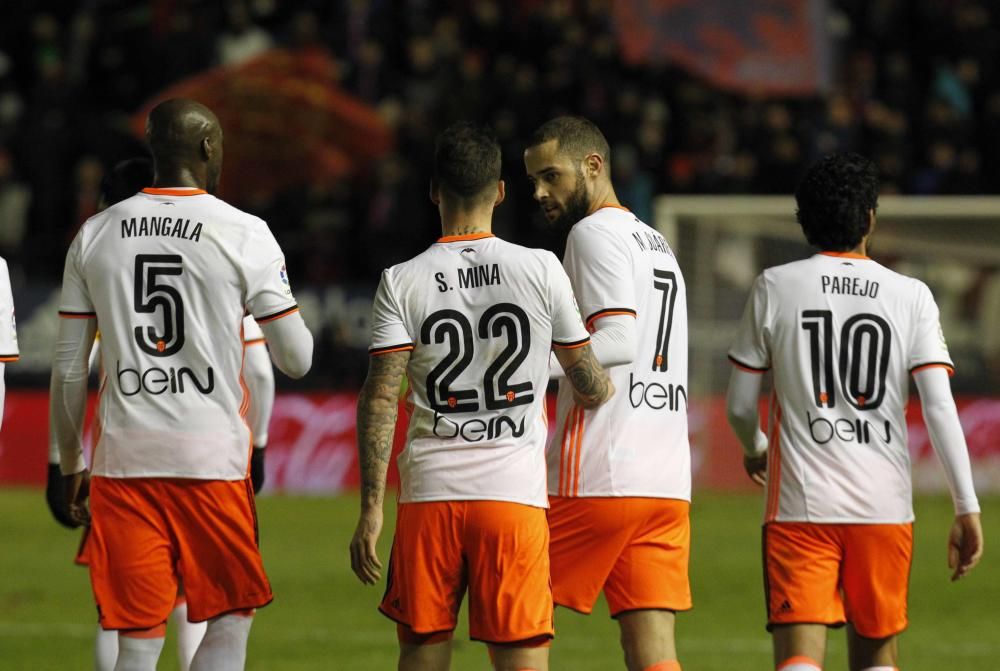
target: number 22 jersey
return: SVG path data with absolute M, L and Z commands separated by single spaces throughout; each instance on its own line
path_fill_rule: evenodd
M 734 364 L 753 373 L 773 369 L 774 395 L 771 408 L 765 521 L 796 521 L 826 523 L 905 523 L 913 520 L 911 479 L 905 415 L 910 373 L 929 366 L 942 366 L 951 371 L 953 366 L 939 323 L 939 311 L 929 290 L 921 281 L 893 272 L 869 258 L 855 254 L 824 252 L 805 260 L 767 269 L 755 280 L 730 357 Z
M 198 189 L 154 189 L 150 188 L 107 209 L 87 221 L 71 245 L 65 265 L 60 310 L 62 318 L 97 318 L 105 376 L 101 389 L 97 420 L 100 433 L 94 449 L 92 473 L 110 477 L 175 477 L 239 481 L 247 476 L 251 445 L 250 431 L 244 419 L 249 400 L 242 378 L 243 348 L 242 323 L 247 310 L 261 323 L 293 313 L 297 308 L 290 289 L 282 253 L 266 223 Z
M 568 279 L 553 254 L 508 243 L 489 234 L 443 237 L 416 258 L 385 270 L 374 301 L 371 356 L 412 349 L 408 367 L 411 415 L 406 446 L 398 459 L 401 483 L 400 502 L 493 499 L 547 508 L 544 449 L 547 427 L 544 407 L 551 347 L 578 347 L 589 343 Z

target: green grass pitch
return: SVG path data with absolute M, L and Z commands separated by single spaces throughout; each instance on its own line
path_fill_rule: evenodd
M 395 669 L 396 649 L 394 625 L 375 611 L 383 586 L 365 588 L 351 574 L 347 549 L 356 518 L 356 497 L 310 498 L 271 496 L 259 500 L 262 550 L 276 597 L 273 604 L 259 612 L 251 635 L 248 670 L 359 670 Z M 95 618 L 86 571 L 71 564 L 80 534 L 61 529 L 49 518 L 40 490 L 2 489 L 0 501 L 0 669 L 36 671 L 91 668 L 91 649 Z M 766 671 L 771 668 L 769 636 L 764 632 L 759 543 L 761 498 L 751 495 L 722 495 L 697 492 L 692 512 L 693 530 L 692 582 L 696 609 L 678 617 L 678 647 L 685 671 Z M 997 605 L 1000 601 L 1000 570 L 991 549 L 1000 535 L 1000 516 L 995 515 L 998 499 L 983 499 L 988 555 L 968 579 L 952 585 L 945 564 L 945 540 L 951 517 L 950 501 L 935 497 L 918 499 L 915 559 L 911 579 L 910 628 L 901 638 L 901 666 L 904 671 L 1000 668 Z M 560 609 L 556 613 L 557 636 L 550 655 L 553 670 L 600 671 L 624 669 L 615 626 L 602 602 L 589 618 Z M 484 646 L 468 641 L 464 614 L 456 638 L 452 669 L 486 671 L 489 667 Z M 844 632 L 838 629 L 830 632 L 826 669 L 846 669 Z M 159 669 L 176 669 L 173 641 L 168 639 Z M 389 505 L 381 557 L 387 561 L 393 521 Z

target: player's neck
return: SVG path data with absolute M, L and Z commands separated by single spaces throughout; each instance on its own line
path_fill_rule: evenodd
M 613 186 L 609 183 L 597 185 L 590 201 L 590 206 L 587 213 L 589 215 L 604 207 L 610 206 L 621 207 L 621 204 L 616 195 Z
M 179 167 L 155 172 L 153 187 L 158 188 L 168 188 L 187 187 L 201 189 L 206 189 L 207 183 L 207 179 L 202 170 L 200 174 L 196 171 L 183 167 Z
M 472 210 L 468 211 L 458 210 L 447 210 L 442 208 L 441 215 L 443 237 L 470 235 L 480 233 L 492 233 L 492 207 L 488 210 Z

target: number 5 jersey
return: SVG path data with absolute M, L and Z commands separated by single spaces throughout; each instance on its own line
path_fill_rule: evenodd
M 147 189 L 88 219 L 73 242 L 66 259 L 60 308 L 61 318 L 97 318 L 106 379 L 101 386 L 92 473 L 110 477 L 175 477 L 239 481 L 248 475 L 251 433 L 244 419 L 249 400 L 242 378 L 243 349 L 242 322 L 248 310 L 260 324 L 293 313 L 297 308 L 289 286 L 283 254 L 265 223 L 200 190 L 184 188 Z
M 767 521 L 799 521 L 825 523 L 905 523 L 913 520 L 910 467 L 905 416 L 910 374 L 927 366 L 942 366 L 952 371 L 952 363 L 939 323 L 939 311 L 927 286 L 857 254 L 824 252 L 804 260 L 764 270 L 754 283 L 729 359 L 737 366 L 755 373 L 773 369 L 773 395 L 770 409 L 768 478 L 765 517 Z
M 549 375 L 549 353 L 552 347 L 577 348 L 589 343 L 567 278 L 553 253 L 527 248 L 484 234 L 442 237 L 421 255 L 384 271 L 374 303 L 370 355 L 412 350 L 408 366 L 410 422 L 406 446 L 398 459 L 401 482 L 400 502 L 494 499 L 546 508 L 544 445 L 546 437 L 545 393 Z
M 569 234 L 563 263 L 588 328 L 593 331 L 595 322 L 604 315 L 629 315 L 636 318 L 636 351 L 632 363 L 613 367 L 608 370 L 617 392 L 607 403 L 589 411 L 574 405 L 571 386 L 564 378 L 559 385 L 556 431 L 547 449 L 549 493 L 557 496 L 644 497 L 690 500 L 691 476 L 687 413 L 688 344 L 685 284 L 678 262 L 663 237 L 624 208 L 606 205 L 574 225 Z

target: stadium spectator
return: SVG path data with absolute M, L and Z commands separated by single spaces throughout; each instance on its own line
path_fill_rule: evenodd
M 222 163 L 222 131 L 213 112 L 193 101 L 173 98 L 152 109 L 146 129 L 156 168 L 154 185 L 89 219 L 71 245 L 66 262 L 50 394 L 50 427 L 66 480 L 70 516 L 76 523 L 90 523 L 88 562 L 102 628 L 119 630 L 118 669 L 154 670 L 164 641 L 165 624 L 182 580 L 191 622 L 209 621 L 190 666 L 194 671 L 243 669 L 253 613 L 273 599 L 257 545 L 249 456 L 250 430 L 241 417 L 245 398 L 240 372 L 243 364 L 242 321 L 247 311 L 259 321 L 277 367 L 295 378 L 306 374 L 311 363 L 312 341 L 290 291 L 283 255 L 265 223 L 214 198 Z M 87 367 L 99 320 L 102 329 L 101 350 L 109 373 L 100 405 L 101 426 L 90 480 L 80 445 L 86 397 Z M 88 479 L 91 510 L 87 511 Z
M 621 393 L 599 408 L 585 409 L 576 405 L 568 381 L 560 380 L 555 431 L 547 449 L 550 543 L 554 603 L 588 614 L 603 590 L 612 616 L 618 621 L 628 671 L 680 671 L 674 639 L 675 613 L 692 607 L 689 581 L 691 465 L 687 418 L 687 312 L 684 282 L 679 265 L 665 239 L 621 205 L 611 179 L 613 162 L 607 140 L 594 123 L 579 117 L 558 117 L 537 128 L 524 153 L 525 168 L 534 196 L 549 222 L 568 235 L 563 263 L 592 338 L 593 353 Z M 561 372 L 557 361 L 550 368 Z
M 357 420 L 362 483 L 360 518 L 350 547 L 352 569 L 365 585 L 379 581 L 382 565 L 376 552 L 401 383 L 405 373 L 410 383 L 411 414 L 406 447 L 399 458 L 400 493 L 388 584 L 379 610 L 397 623 L 401 671 L 445 671 L 450 665 L 451 641 L 461 603 L 468 590 L 470 637 L 487 643 L 497 671 L 545 671 L 548 667 L 548 645 L 553 633 L 547 526 L 545 521 L 544 406 L 551 349 L 568 374 L 575 404 L 591 408 L 609 399 L 615 390 L 595 360 L 566 276 L 553 254 L 504 242 L 491 233 L 492 210 L 504 200 L 500 145 L 489 133 L 461 122 L 446 129 L 436 142 L 430 195 L 440 214 L 442 236 L 424 254 L 385 270 L 374 303 L 369 372 L 358 399 Z
M 915 380 L 932 445 L 942 462 L 954 503 L 955 519 L 948 536 L 948 565 L 955 581 L 974 569 L 982 554 L 983 535 L 966 444 L 947 376 L 954 371 L 933 297 L 924 283 L 887 269 L 866 256 L 876 222 L 879 177 L 873 163 L 855 154 L 834 154 L 812 166 L 796 190 L 797 216 L 807 241 L 821 251 L 809 259 L 767 269 L 756 279 L 729 357 L 734 366 L 728 394 L 729 420 L 745 451 L 744 464 L 752 480 L 767 487 L 764 533 L 765 597 L 776 668 L 786 671 L 820 671 L 826 651 L 826 627 L 847 624 L 850 668 L 865 671 L 882 671 L 897 668 L 897 636 L 907 625 L 907 594 L 913 543 L 912 489 L 905 414 L 910 376 Z M 768 439 L 759 428 L 759 399 L 762 374 L 772 370 L 774 394 Z

